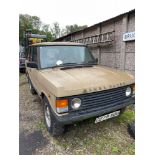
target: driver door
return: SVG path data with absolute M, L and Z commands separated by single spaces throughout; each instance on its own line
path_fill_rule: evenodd
M 37 77 L 38 73 L 38 69 L 34 68 L 27 67 L 28 75 L 31 81 L 33 86 L 36 90 L 37 92 L 38 88 Z M 38 61 L 37 56 L 38 58 L 37 46 L 31 46 L 29 50 L 29 62 L 32 62 L 38 64 Z

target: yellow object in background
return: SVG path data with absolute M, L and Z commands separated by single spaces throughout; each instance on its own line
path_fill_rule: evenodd
M 35 38 L 30 38 L 30 39 L 32 42 L 32 44 L 37 43 L 41 43 L 43 39 Z

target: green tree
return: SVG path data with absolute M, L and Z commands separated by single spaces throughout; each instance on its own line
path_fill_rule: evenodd
M 26 29 L 32 29 L 33 28 L 32 23 L 30 19 L 30 16 L 26 14 L 24 15 L 20 14 L 19 17 L 19 40 L 20 44 L 22 44 L 24 40 L 24 36 L 23 38 L 24 34 L 24 31 L 25 33 Z
M 61 29 L 58 22 L 53 23 L 52 26 L 52 27 L 48 24 L 43 24 L 40 19 L 39 17 L 35 16 L 31 16 L 27 14 L 20 14 L 19 17 L 19 41 L 21 45 L 24 43 L 24 34 L 27 29 L 31 29 L 32 31 L 32 33 L 38 34 L 42 34 L 47 35 L 47 41 L 51 41 L 62 36 L 78 31 L 83 29 L 87 27 L 87 25 L 80 26 L 76 24 L 72 25 L 68 25 L 63 29 Z
M 40 29 L 42 22 L 41 22 L 39 17 L 35 16 L 31 16 L 30 20 L 32 21 L 30 21 L 32 24 L 33 29 L 40 30 Z
M 61 35 L 61 30 L 58 22 L 55 22 L 54 24 L 53 22 L 53 26 L 51 30 L 53 34 L 54 38 L 55 39 L 60 37 Z
M 42 31 L 47 32 L 45 33 L 49 32 L 50 25 L 48 24 L 44 24 L 42 27 Z
M 19 40 L 20 44 L 23 44 L 24 40 L 24 34 L 27 29 L 31 29 L 32 31 L 32 33 L 39 33 L 40 31 L 41 22 L 39 17 L 35 16 L 31 16 L 27 14 L 20 14 L 19 17 Z
M 65 29 L 64 27 L 61 31 L 61 34 L 59 35 L 63 36 L 67 35 L 66 27 Z
M 49 24 L 44 24 L 42 27 L 42 33 L 40 34 L 45 34 L 47 37 L 47 41 L 51 41 L 54 40 L 54 35 L 52 33 L 51 28 Z
M 23 44 L 24 42 L 24 34 L 27 29 L 31 29 L 32 31 L 32 33 L 38 34 L 42 34 L 47 35 L 47 41 L 51 41 L 55 38 L 54 37 L 51 30 L 50 29 L 50 25 L 46 24 L 43 24 L 40 19 L 39 17 L 35 16 L 31 16 L 27 14 L 20 14 L 19 17 L 19 40 L 20 44 Z
M 77 31 L 82 30 L 87 27 L 87 25 L 79 26 L 76 24 L 72 25 L 67 25 L 65 29 L 66 29 L 66 34 L 69 34 Z

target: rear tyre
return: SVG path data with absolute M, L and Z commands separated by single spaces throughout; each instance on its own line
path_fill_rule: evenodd
M 34 88 L 30 79 L 28 78 L 29 87 L 31 94 L 35 95 L 36 93 L 35 89 Z
M 58 136 L 63 134 L 65 129 L 65 126 L 61 125 L 56 119 L 51 110 L 52 110 L 48 100 L 45 96 L 43 99 L 44 107 L 44 118 L 47 130 L 53 135 L 51 136 Z

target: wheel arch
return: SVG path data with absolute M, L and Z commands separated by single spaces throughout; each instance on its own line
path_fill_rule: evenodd
M 45 96 L 46 96 L 44 92 L 41 92 L 40 96 L 42 100 Z
M 48 94 L 43 91 L 42 91 L 40 95 L 40 96 L 43 101 L 44 97 L 46 97 L 49 102 L 49 104 L 50 104 L 52 109 L 55 111 L 56 111 L 55 103 L 56 97 L 52 94 Z

